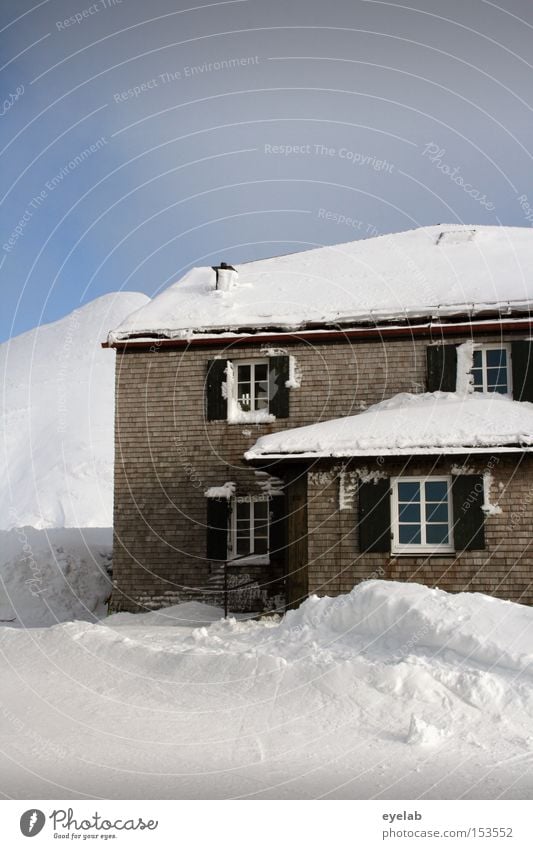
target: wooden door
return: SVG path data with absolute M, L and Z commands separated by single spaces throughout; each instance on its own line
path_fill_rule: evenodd
M 288 546 L 286 566 L 287 570 L 286 587 L 288 608 L 298 606 L 308 597 L 308 539 L 307 502 L 307 471 L 301 470 L 287 485 L 287 536 Z

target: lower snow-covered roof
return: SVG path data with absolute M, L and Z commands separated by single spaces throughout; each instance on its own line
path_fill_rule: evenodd
M 383 455 L 444 454 L 475 453 L 489 449 L 526 450 L 533 445 L 533 404 L 514 401 L 502 395 L 477 393 L 465 394 L 437 392 L 421 394 L 402 393 L 375 405 L 356 415 L 322 422 L 311 425 L 277 432 L 261 437 L 245 455 L 246 459 L 301 457 L 349 457 Z
M 181 339 L 203 334 L 269 329 L 293 330 L 311 326 L 359 323 L 476 313 L 510 308 L 526 310 L 533 304 L 533 229 L 488 226 L 438 225 L 236 265 L 237 275 L 224 272 L 224 287 L 215 290 L 215 271 L 210 267 L 194 268 L 143 307 L 132 314 L 109 334 L 109 344 L 115 344 L 133 337 Z

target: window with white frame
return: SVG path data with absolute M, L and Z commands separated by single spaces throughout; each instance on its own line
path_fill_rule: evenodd
M 268 412 L 269 406 L 269 365 L 267 359 L 247 362 L 235 361 L 233 365 L 234 369 L 234 397 L 239 410 L 250 413 L 263 411 Z
M 392 478 L 392 552 L 397 553 L 438 552 L 450 552 L 454 551 L 453 542 L 452 503 L 451 494 L 451 477 L 405 477 Z
M 510 352 L 510 345 L 504 344 L 475 345 L 473 353 L 473 365 L 471 370 L 474 391 L 481 392 L 496 392 L 502 394 L 509 394 L 512 388 L 511 383 Z
M 251 556 L 268 557 L 269 545 L 269 499 L 264 496 L 244 496 L 232 499 L 231 522 L 231 531 L 229 539 L 229 557 Z

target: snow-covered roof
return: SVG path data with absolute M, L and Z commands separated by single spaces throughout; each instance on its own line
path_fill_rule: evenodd
M 261 437 L 245 455 L 246 459 L 300 457 L 349 457 L 382 455 L 443 454 L 477 453 L 488 449 L 527 450 L 533 443 L 533 403 L 517 402 L 496 393 L 477 393 L 465 394 L 437 392 L 421 394 L 402 393 L 379 403 L 356 415 L 322 422 L 307 426 L 285 430 Z
M 211 267 L 194 268 L 143 307 L 130 315 L 108 336 L 111 344 L 133 337 L 188 338 L 198 334 L 279 328 L 288 330 L 339 323 L 345 324 L 437 316 L 513 308 L 527 310 L 533 302 L 533 231 L 529 228 L 452 225 L 438 225 L 236 265 L 237 276 L 225 281 L 225 290 L 215 289 L 215 273 Z

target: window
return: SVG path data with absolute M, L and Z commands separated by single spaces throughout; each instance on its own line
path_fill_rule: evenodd
M 269 499 L 264 496 L 235 497 L 232 501 L 231 524 L 231 530 L 229 544 L 229 557 L 240 557 L 248 555 L 253 555 L 263 558 L 268 558 L 269 546 Z
M 280 418 L 289 418 L 289 395 L 291 388 L 295 388 L 295 377 L 291 372 L 291 359 L 288 355 L 274 353 L 266 357 L 249 360 L 234 360 L 216 359 L 208 361 L 205 388 L 205 412 L 208 421 L 227 421 L 231 423 L 268 423 Z
M 474 392 L 496 392 L 502 394 L 511 393 L 510 345 L 499 345 L 482 345 L 474 347 L 473 356 L 473 365 L 471 372 L 473 379 Z
M 484 477 L 478 474 L 455 474 L 447 477 L 429 476 L 422 477 L 408 476 L 386 478 L 360 483 L 358 487 L 358 539 L 360 551 L 402 554 L 422 554 L 427 555 L 467 551 L 485 550 Z
M 268 361 L 238 362 L 234 362 L 235 379 L 235 400 L 241 412 L 269 411 L 269 382 Z
M 396 553 L 437 552 L 450 552 L 454 550 L 452 535 L 451 511 L 451 477 L 430 477 L 426 478 L 402 477 L 392 479 L 392 551 Z

